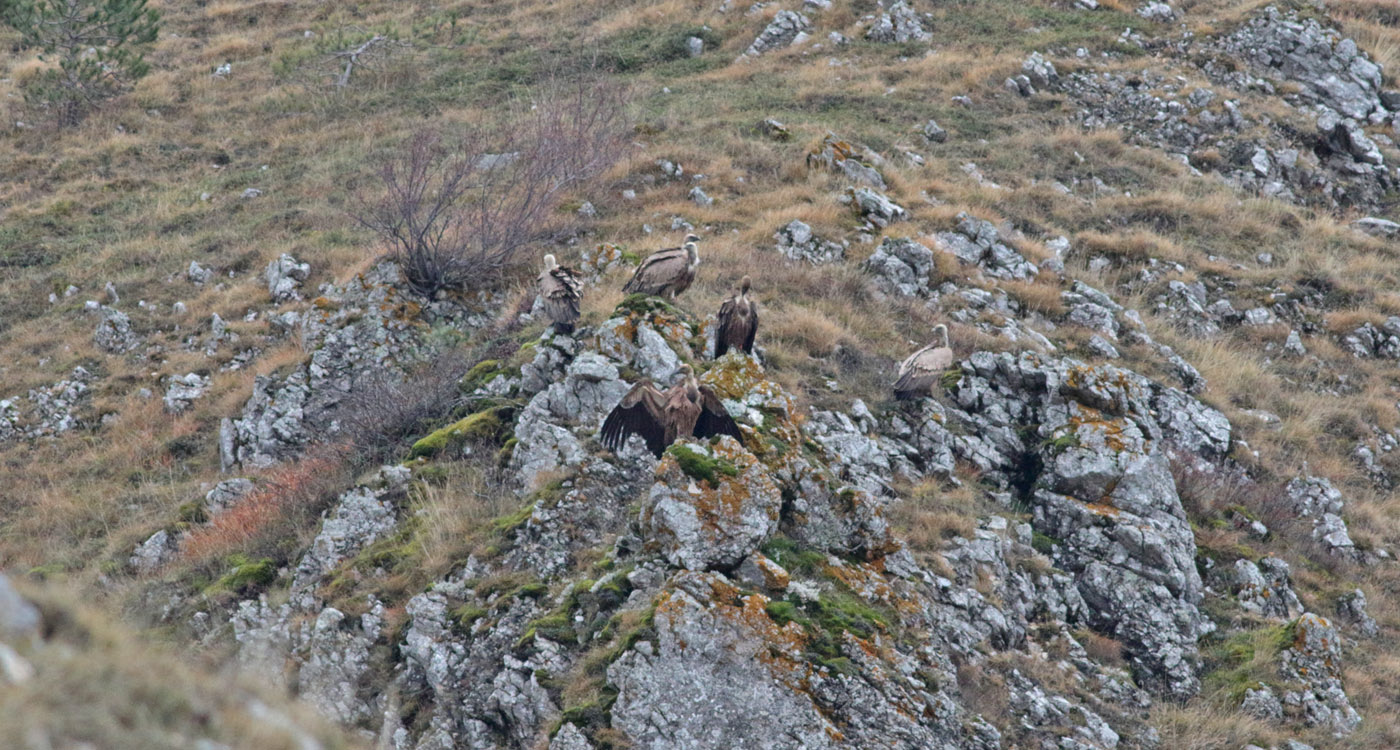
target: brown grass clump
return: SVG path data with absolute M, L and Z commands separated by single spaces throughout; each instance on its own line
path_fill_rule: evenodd
M 181 554 L 192 564 L 203 564 L 236 552 L 242 552 L 251 557 L 259 557 L 299 530 L 304 533 L 328 500 L 344 487 L 349 478 L 344 458 L 348 450 L 341 446 L 322 446 L 293 462 L 276 467 L 257 479 L 259 487 L 230 509 L 217 515 L 206 525 L 192 531 L 182 543 Z

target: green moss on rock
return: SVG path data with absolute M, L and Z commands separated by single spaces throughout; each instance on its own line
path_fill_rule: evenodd
M 206 589 L 206 595 L 227 592 L 243 595 L 267 586 L 277 579 L 277 568 L 273 561 L 267 558 L 251 561 L 241 555 L 234 555 L 229 560 L 232 568 L 218 580 Z
M 722 458 L 703 455 L 682 444 L 674 444 L 667 449 L 667 453 L 671 455 L 684 473 L 692 478 L 705 481 L 713 487 L 719 487 L 718 475 L 734 477 L 738 475 L 738 468 L 732 463 Z
M 415 442 L 410 452 L 411 458 L 438 456 L 451 448 L 459 447 L 469 442 L 496 442 L 502 439 L 507 430 L 507 424 L 514 414 L 514 406 L 497 406 L 470 415 L 455 423 L 439 429 Z

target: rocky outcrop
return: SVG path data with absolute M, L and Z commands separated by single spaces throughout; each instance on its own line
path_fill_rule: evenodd
M 905 296 L 926 296 L 930 293 L 929 276 L 934 267 L 934 256 L 930 249 L 911 239 L 886 237 L 870 258 L 866 260 L 863 267 L 875 277 L 876 284 L 887 293 Z
M 1298 517 L 1311 520 L 1311 537 L 1333 554 L 1350 555 L 1355 552 L 1355 547 L 1341 514 L 1344 508 L 1343 495 L 1326 478 L 1308 476 L 1292 479 L 1285 489 L 1286 499 Z
M 130 318 L 127 314 L 111 307 L 102 307 L 100 311 L 101 318 L 93 336 L 94 342 L 99 349 L 110 354 L 124 354 L 141 346 L 141 339 L 133 330 Z
M 210 380 L 208 376 L 197 373 L 189 373 L 183 376 L 172 376 L 168 379 L 166 391 L 163 397 L 164 406 L 167 412 L 178 414 L 188 409 L 191 404 L 203 395 L 210 385 Z
M 1281 698 L 1286 713 L 1293 715 L 1308 726 L 1321 726 L 1339 737 L 1349 735 L 1362 720 L 1351 704 L 1341 682 L 1341 637 L 1329 619 L 1307 612 L 1292 624 L 1292 644 L 1282 654 L 1280 672 L 1282 679 L 1304 686 L 1300 689 L 1285 691 Z
M 1234 59 L 1244 61 L 1259 75 L 1303 84 L 1302 95 L 1335 111 L 1343 117 L 1366 120 L 1373 115 L 1383 120 L 1389 113 L 1381 101 L 1382 69 L 1360 51 L 1355 41 L 1344 38 L 1334 30 L 1321 26 L 1316 18 L 1300 18 L 1296 12 L 1286 13 L 1271 5 L 1259 15 L 1219 42 L 1219 48 Z
M 231 421 L 232 447 L 228 459 L 247 468 L 260 468 L 297 454 L 310 441 L 331 438 L 336 431 L 335 408 L 360 386 L 396 376 L 400 364 L 412 361 L 419 332 L 419 304 L 403 297 L 396 287 L 400 272 L 391 264 L 385 263 L 337 288 L 329 288 L 314 309 L 296 317 L 302 348 L 311 352 L 310 358 L 285 375 L 258 376 L 240 417 Z M 468 315 L 455 323 L 467 329 L 483 322 Z
M 926 30 L 918 13 L 903 0 L 895 0 L 879 17 L 865 35 L 868 40 L 876 42 L 902 44 L 932 41 L 932 34 Z
M 640 521 L 643 535 L 658 546 L 661 554 L 673 566 L 697 571 L 732 569 L 752 553 L 777 530 L 782 497 L 779 489 L 758 460 L 727 436 L 711 447 L 685 442 L 674 444 L 657 469 L 657 479 L 646 500 Z
M 956 231 L 940 233 L 936 235 L 940 248 L 951 253 L 964 263 L 976 266 L 989 276 L 1004 279 L 1024 279 L 1033 277 L 1040 272 L 1038 267 L 1029 261 L 1016 250 L 1003 242 L 997 229 L 991 222 L 974 218 L 964 212 L 956 217 L 957 222 Z
M 268 291 L 274 301 L 282 302 L 302 299 L 299 290 L 311 273 L 309 264 L 301 262 L 289 254 L 284 253 L 265 267 L 264 276 Z
M 787 10 L 777 12 L 772 21 L 749 46 L 742 57 L 758 57 L 770 51 L 793 45 L 805 37 L 812 27 L 809 19 L 801 13 Z

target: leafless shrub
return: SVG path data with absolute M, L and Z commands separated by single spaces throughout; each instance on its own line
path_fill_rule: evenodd
M 356 463 L 366 466 L 384 461 L 421 433 L 425 426 L 451 412 L 459 400 L 458 383 L 476 360 L 463 350 L 455 349 L 437 355 L 404 373 L 388 369 L 378 372 L 362 383 L 338 406 L 336 416 L 345 442 L 356 447 Z
M 382 237 L 415 291 L 429 297 L 443 290 L 478 288 L 496 283 L 503 272 L 518 264 L 523 249 L 557 231 L 564 220 L 554 209 L 566 193 L 601 174 L 621 156 L 626 132 L 626 98 L 623 89 L 601 77 L 587 75 L 569 79 L 551 78 L 498 127 L 475 126 L 451 137 L 438 127 L 420 130 L 378 166 L 379 193 L 357 195 L 353 218 Z

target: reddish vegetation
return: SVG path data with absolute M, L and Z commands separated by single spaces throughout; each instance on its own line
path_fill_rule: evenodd
M 285 535 L 288 526 L 307 516 L 316 517 L 315 509 L 324 498 L 333 493 L 344 484 L 346 446 L 332 445 L 319 447 L 298 460 L 280 465 L 257 479 L 258 487 L 232 507 L 211 519 L 209 523 L 192 530 L 181 545 L 181 554 L 194 564 L 210 560 L 238 551 L 246 551 L 260 541 L 275 535 Z

